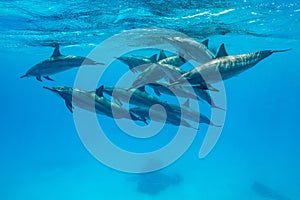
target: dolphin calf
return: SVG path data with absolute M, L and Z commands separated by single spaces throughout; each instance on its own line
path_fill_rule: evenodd
M 220 81 L 220 74 L 223 81 L 233 77 L 241 73 L 254 66 L 259 62 L 274 53 L 281 52 L 285 52 L 291 49 L 283 50 L 266 50 L 254 52 L 252 53 L 229 56 L 225 50 L 224 44 L 223 43 L 219 49 L 223 49 L 222 53 L 215 59 L 198 67 L 195 68 L 188 72 L 184 74 L 177 80 L 170 85 L 174 85 L 182 83 L 187 80 L 192 84 L 198 85 L 198 84 L 202 85 L 206 83 L 215 83 Z
M 109 117 L 118 119 L 123 118 L 130 119 L 138 121 L 142 121 L 147 124 L 147 122 L 143 119 L 131 112 L 123 108 L 117 104 L 110 101 L 107 98 L 103 97 L 103 86 L 99 87 L 96 91 L 92 91 L 90 92 L 74 88 L 62 86 L 54 87 L 49 88 L 49 87 L 42 87 L 53 92 L 57 94 L 65 100 L 65 104 L 70 111 L 73 112 L 74 105 L 83 109 L 94 112 L 94 111 L 98 114 L 105 115 Z M 117 112 L 112 113 L 112 108 Z
M 137 106 L 150 107 L 155 104 L 166 105 L 168 105 L 163 101 L 158 98 L 155 97 L 145 91 L 145 86 L 139 87 L 141 88 L 127 90 L 127 89 L 119 87 L 115 87 L 111 86 L 109 87 L 105 87 L 103 88 L 103 92 L 111 96 L 114 94 L 113 98 L 114 98 L 119 105 L 122 105 L 122 101 L 130 100 L 130 104 L 136 105 Z
M 118 57 L 116 58 L 125 64 L 128 65 L 129 69 L 133 72 L 141 71 L 145 70 L 148 65 L 146 64 L 150 64 L 158 62 L 157 61 L 157 54 L 155 54 L 149 57 L 139 56 L 130 55 L 132 56 L 124 56 Z M 141 66 L 138 68 L 136 67 Z
M 72 68 L 81 66 L 82 65 L 99 65 L 99 64 L 103 65 L 105 64 L 99 62 L 93 61 L 93 60 L 86 57 L 77 56 L 69 55 L 63 55 L 61 54 L 59 49 L 59 45 L 56 45 L 56 46 L 51 57 L 35 65 L 31 68 L 23 75 L 19 78 L 22 78 L 32 76 L 36 77 L 37 81 L 42 81 L 41 77 L 44 77 L 45 79 L 53 81 L 54 80 L 48 76 L 54 74 L 55 74 Z

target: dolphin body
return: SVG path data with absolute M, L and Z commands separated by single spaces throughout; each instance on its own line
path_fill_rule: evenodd
M 141 71 L 145 70 L 148 65 L 149 67 L 149 64 L 156 63 L 157 61 L 157 54 L 155 54 L 149 57 L 139 56 L 133 56 L 135 55 L 129 56 L 124 56 L 118 57 L 116 58 L 125 64 L 128 65 L 129 69 L 133 72 Z
M 205 83 L 215 83 L 222 80 L 219 79 L 225 80 L 233 77 L 239 74 L 256 65 L 257 63 L 276 52 L 285 52 L 291 49 L 283 50 L 267 50 L 259 51 L 251 53 L 231 56 L 228 55 L 225 48 L 223 43 L 219 49 L 223 49 L 222 53 L 219 55 L 217 55 L 217 58 L 211 61 L 193 69 L 191 71 L 187 72 L 181 76 L 178 80 L 172 83 L 171 85 L 174 85 L 182 83 L 187 80 L 192 84 L 198 85 L 198 84 L 202 85 Z
M 192 59 L 201 63 L 205 63 L 210 61 L 214 59 L 215 55 L 208 49 L 208 40 L 204 40 L 203 42 L 198 42 L 192 39 L 188 38 L 175 37 L 171 37 L 169 38 L 165 38 L 165 40 L 169 42 L 171 44 L 178 50 L 179 50 L 180 54 L 185 56 L 186 59 Z
M 119 105 L 122 105 L 122 101 L 130 100 L 130 104 L 133 104 L 137 106 L 150 107 L 153 105 L 158 104 L 165 106 L 167 105 L 166 102 L 163 101 L 158 98 L 155 97 L 145 91 L 145 86 L 143 86 L 137 89 L 132 89 L 128 90 L 124 88 L 116 87 L 111 87 L 105 87 L 103 88 L 103 92 L 111 96 L 114 94 L 114 98 Z
M 162 51 L 161 49 L 160 54 L 158 61 L 158 64 L 163 65 L 165 64 L 174 66 L 176 67 L 180 67 L 186 63 L 187 61 L 183 56 L 179 54 L 180 55 L 176 55 L 168 57 L 166 56 L 163 50 Z
M 186 119 L 189 120 L 199 123 L 203 123 L 214 126 L 219 127 L 221 126 L 215 124 L 211 122 L 209 118 L 204 115 L 200 114 L 199 112 L 193 111 L 190 107 L 189 103 L 189 99 L 186 100 L 186 101 L 181 107 L 177 105 L 173 104 L 169 104 L 170 112 L 171 112 L 175 115 L 181 116 Z M 181 114 L 181 108 L 183 112 Z
M 99 65 L 97 64 L 105 65 L 102 63 L 100 63 L 86 57 L 77 56 L 69 55 L 63 55 L 61 54 L 59 49 L 59 45 L 58 44 L 55 48 L 51 57 L 35 65 L 31 68 L 25 74 L 20 77 L 21 78 L 32 76 L 36 77 L 37 81 L 42 81 L 41 77 L 44 77 L 45 79 L 53 81 L 54 80 L 48 76 L 76 67 L 80 67 L 82 65 Z
M 193 86 L 190 88 L 185 87 L 187 86 L 175 85 L 169 86 L 169 84 L 167 83 L 160 82 L 156 83 L 146 84 L 149 86 L 153 89 L 156 95 L 160 96 L 162 94 L 161 93 L 172 96 L 175 96 L 175 92 L 174 94 L 172 91 L 176 92 L 177 96 L 193 99 L 199 100 L 203 100 L 206 102 L 213 108 L 223 109 L 215 104 L 209 93 L 200 86 Z M 193 89 L 193 91 L 190 90 Z
M 191 128 L 198 130 L 198 128 L 192 127 L 185 119 L 181 119 L 181 118 L 177 113 L 169 112 L 167 114 L 166 121 L 163 120 L 165 119 L 161 112 L 161 110 L 158 110 L 152 109 L 151 113 L 151 117 L 150 119 L 149 108 L 145 107 L 134 107 L 129 110 L 142 118 L 142 119 L 147 120 L 151 120 L 159 122 L 164 122 L 177 126 L 182 125 L 186 127 Z
M 111 118 L 121 119 L 122 118 L 131 119 L 137 121 L 142 121 L 147 124 L 145 120 L 137 116 L 133 113 L 123 108 L 117 104 L 110 101 L 103 96 L 103 86 L 99 87 L 96 91 L 92 91 L 90 92 L 74 88 L 62 86 L 54 87 L 50 88 L 46 86 L 42 87 L 53 92 L 57 94 L 65 100 L 65 103 L 70 112 L 73 112 L 73 105 L 89 111 L 94 112 L 94 111 L 98 114 L 105 115 Z M 112 108 L 117 112 L 112 113 Z
M 143 86 L 149 83 L 155 83 L 161 79 L 166 78 L 171 78 L 171 80 L 175 80 L 181 76 L 181 74 L 183 74 L 186 72 L 181 69 L 177 67 L 171 65 L 154 63 L 143 71 L 136 79 L 133 83 L 131 87 L 128 89 L 137 88 Z M 165 75 L 168 74 L 167 76 Z

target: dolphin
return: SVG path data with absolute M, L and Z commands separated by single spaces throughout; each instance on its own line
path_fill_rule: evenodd
M 137 121 L 142 121 L 147 124 L 147 122 L 143 119 L 131 112 L 123 108 L 117 104 L 110 101 L 103 96 L 103 86 L 99 87 L 96 91 L 91 91 L 91 92 L 74 88 L 62 86 L 54 87 L 49 88 L 49 87 L 44 86 L 42 87 L 53 92 L 57 94 L 65 100 L 65 104 L 71 113 L 72 111 L 73 113 L 74 105 L 83 109 L 93 112 L 95 111 L 98 114 L 105 115 L 109 117 L 118 119 L 123 118 L 131 119 Z M 116 111 L 113 116 L 112 108 Z
M 142 71 L 150 64 L 158 62 L 157 61 L 157 54 L 155 54 L 149 57 L 139 56 L 130 55 L 132 56 L 124 56 L 118 57 L 116 58 L 125 64 L 128 65 L 129 69 L 133 72 Z M 136 67 L 141 66 L 138 68 Z M 144 67 L 141 67 L 142 66 Z
M 76 67 L 80 67 L 82 65 L 103 65 L 105 64 L 99 62 L 93 61 L 93 60 L 86 57 L 77 56 L 69 55 L 63 55 L 61 54 L 59 49 L 59 45 L 56 45 L 56 46 L 51 57 L 35 65 L 28 70 L 25 74 L 20 77 L 21 78 L 32 76 L 36 77 L 37 81 L 42 81 L 41 77 L 43 77 L 48 80 L 53 81 L 55 81 L 53 79 L 48 76 L 54 74 Z
M 151 119 L 149 113 L 149 108 L 147 107 L 134 107 L 129 110 L 142 118 L 142 119 L 147 120 L 151 120 L 159 122 L 164 122 L 164 117 L 162 114 L 161 110 L 158 110 L 152 109 L 151 114 Z M 182 125 L 186 127 L 191 128 L 198 130 L 198 128 L 192 127 L 185 119 L 181 119 L 181 117 L 176 113 L 171 112 L 167 112 L 166 123 L 171 124 L 177 126 Z M 170 111 L 169 108 L 168 110 Z
M 166 102 L 163 101 L 158 98 L 155 97 L 145 91 L 145 86 L 139 87 L 141 88 L 127 90 L 127 89 L 119 87 L 115 87 L 111 86 L 109 87 L 105 87 L 103 88 L 103 92 L 111 96 L 114 94 L 114 98 L 119 105 L 122 105 L 122 101 L 130 100 L 130 104 L 132 104 L 138 106 L 150 107 L 155 104 L 167 105 Z
M 254 66 L 259 62 L 274 53 L 281 52 L 285 52 L 291 49 L 281 50 L 267 50 L 259 51 L 251 53 L 236 55 L 232 56 L 228 56 L 223 43 L 219 49 L 223 49 L 222 53 L 215 59 L 209 62 L 195 68 L 189 71 L 184 74 L 177 80 L 170 85 L 174 85 L 182 83 L 187 80 L 192 84 L 198 84 L 202 85 L 206 83 L 215 83 L 220 81 L 220 74 L 222 79 L 222 80 L 226 80 L 235 76 L 241 73 Z
M 179 50 L 180 54 L 185 56 L 187 60 L 192 59 L 201 63 L 205 63 L 210 61 L 214 59 L 215 55 L 208 49 L 208 40 L 206 40 L 201 43 L 189 38 L 175 37 L 165 37 L 167 38 L 163 38 L 172 45 L 178 50 Z
M 199 112 L 192 110 L 190 107 L 189 99 L 187 99 L 185 103 L 181 106 L 180 106 L 173 104 L 169 104 L 169 106 L 170 110 L 168 110 L 174 114 L 172 115 L 177 115 L 182 117 L 188 120 L 190 120 L 199 123 L 203 123 L 214 126 L 219 127 L 221 126 L 212 123 L 208 117 L 204 115 L 199 113 Z M 200 118 L 200 119 L 197 117 L 198 115 Z M 182 110 L 183 112 L 180 111 Z

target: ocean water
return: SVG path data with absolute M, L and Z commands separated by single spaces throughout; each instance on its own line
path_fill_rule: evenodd
M 0 1 L 0 12 L 1 114 L 0 145 L 1 164 L 0 169 L 0 198 L 4 200 L 91 199 L 128 199 L 132 200 L 149 199 L 234 200 L 261 200 L 265 199 L 284 200 L 288 199 L 295 200 L 300 199 L 300 130 L 299 126 L 300 96 L 300 60 L 300 3 L 294 0 L 284 1 L 245 1 L 160 1 L 84 1 Z M 182 33 L 198 41 L 209 39 L 209 47 L 216 48 L 224 42 L 228 53 L 234 55 L 269 49 L 291 49 L 290 51 L 274 54 L 260 62 L 253 68 L 224 82 L 226 94 L 226 117 L 221 136 L 212 151 L 203 159 L 199 159 L 198 152 L 209 126 L 201 124 L 193 143 L 178 160 L 156 173 L 171 177 L 175 174 L 180 178 L 176 180 L 165 179 L 164 176 L 151 176 L 127 173 L 108 167 L 96 159 L 83 144 L 76 128 L 72 115 L 59 97 L 42 88 L 42 86 L 73 86 L 79 69 L 73 69 L 53 75 L 54 82 L 46 80 L 39 82 L 32 77 L 22 79 L 18 78 L 35 64 L 51 56 L 54 44 L 60 43 L 61 54 L 87 56 L 102 42 L 118 34 L 135 29 L 147 30 L 147 28 L 164 28 Z M 108 138 L 125 150 L 133 152 L 150 152 L 164 147 L 176 134 L 178 127 L 167 124 L 157 136 L 147 139 L 130 138 L 123 133 L 109 117 L 99 115 L 98 120 L 102 125 Z M 128 72 L 128 67 L 115 59 L 108 67 L 106 74 L 98 85 L 111 85 L 124 73 Z M 148 56 L 158 53 L 158 49 L 145 49 L 148 41 L 143 34 L 135 34 L 133 38 L 141 42 L 141 49 L 131 53 Z M 204 113 L 209 116 L 211 112 L 207 104 L 199 103 Z M 135 165 L 112 155 L 111 159 L 123 164 Z M 118 49 L 113 46 L 107 49 L 107 54 L 118 54 Z M 162 95 L 161 99 L 173 102 L 173 98 Z M 144 193 L 138 188 L 143 183 Z M 106 55 L 102 54 L 99 58 L 104 60 Z

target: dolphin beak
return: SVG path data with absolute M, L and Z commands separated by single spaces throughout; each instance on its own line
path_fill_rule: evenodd
M 53 92 L 57 92 L 57 91 L 51 88 L 44 86 L 43 87 L 43 88 L 49 90 Z

